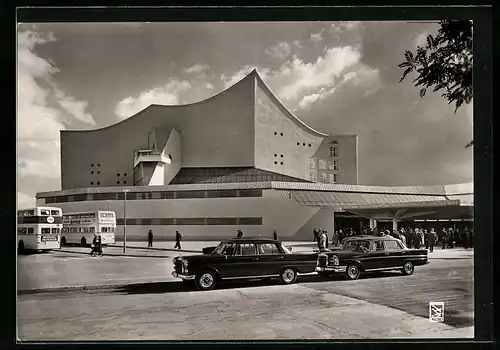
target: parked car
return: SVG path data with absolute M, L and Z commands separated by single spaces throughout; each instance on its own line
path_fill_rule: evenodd
M 428 253 L 426 249 L 409 249 L 399 240 L 390 236 L 366 236 L 355 236 L 344 239 L 341 246 L 337 249 L 324 251 L 318 254 L 318 264 L 316 271 L 321 275 L 329 275 L 337 273 L 344 273 L 346 278 L 352 280 L 358 279 L 363 273 L 392 270 L 399 270 L 405 275 L 411 275 L 414 271 L 414 267 L 429 264 Z
M 280 278 L 281 282 L 285 284 L 295 283 L 299 274 L 315 273 L 317 265 L 317 254 L 312 253 L 293 253 L 280 240 L 260 238 L 236 238 L 223 241 L 213 250 L 209 247 L 203 250 L 208 253 L 204 254 L 177 257 L 173 259 L 174 267 L 173 276 L 187 282 L 194 282 L 197 288 L 201 290 L 209 290 L 214 288 L 217 282 L 225 280 Z

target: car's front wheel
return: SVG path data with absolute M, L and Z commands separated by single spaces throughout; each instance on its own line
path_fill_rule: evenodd
M 355 280 L 359 278 L 361 274 L 361 270 L 359 265 L 355 263 L 352 263 L 348 265 L 346 269 L 346 278 L 350 280 Z
M 281 282 L 285 284 L 291 284 L 295 283 L 298 277 L 296 270 L 295 270 L 292 268 L 285 268 L 281 271 L 280 276 Z
M 402 269 L 402 273 L 405 275 L 412 275 L 414 271 L 414 265 L 410 262 L 406 262 L 403 267 Z
M 199 290 L 212 290 L 215 286 L 215 284 L 216 278 L 213 272 L 209 271 L 206 271 L 196 276 L 195 282 L 196 286 Z

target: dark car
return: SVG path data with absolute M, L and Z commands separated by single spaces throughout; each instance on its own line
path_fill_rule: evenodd
M 172 275 L 185 281 L 194 281 L 199 290 L 209 290 L 215 287 L 216 282 L 223 280 L 281 278 L 281 283 L 288 284 L 295 283 L 299 274 L 314 273 L 317 266 L 317 254 L 311 253 L 295 254 L 278 240 L 263 238 L 237 238 L 223 241 L 214 249 L 207 249 L 207 254 L 174 257 L 174 271 Z
M 414 267 L 429 263 L 427 249 L 409 249 L 399 240 L 390 236 L 356 236 L 344 239 L 340 248 L 330 251 L 321 252 L 318 256 L 318 266 L 315 270 L 321 275 L 328 275 L 336 273 L 344 273 L 347 279 L 356 280 L 365 272 L 371 272 L 393 270 L 399 270 L 405 275 L 411 275 L 414 271 Z

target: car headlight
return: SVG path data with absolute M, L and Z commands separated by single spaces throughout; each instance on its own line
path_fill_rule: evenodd
M 334 256 L 330 257 L 330 261 L 334 266 L 338 266 L 339 264 L 339 259 L 336 255 L 332 255 Z

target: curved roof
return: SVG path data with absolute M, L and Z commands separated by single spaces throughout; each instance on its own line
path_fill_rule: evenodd
M 252 77 L 256 78 L 258 83 L 262 85 L 269 94 L 276 104 L 284 110 L 286 116 L 297 125 L 309 132 L 321 137 L 328 137 L 329 135 L 318 131 L 309 126 L 292 113 L 276 95 L 264 81 L 255 68 L 252 71 L 240 80 L 226 89 L 219 92 L 214 95 L 203 100 L 185 104 L 173 105 L 166 105 L 152 104 L 135 114 L 116 123 L 101 128 L 82 130 L 61 130 L 61 133 L 84 132 L 92 132 L 106 130 L 136 118 L 150 108 L 160 107 L 167 108 L 176 108 L 199 105 L 221 96 L 225 94 L 244 81 Z

